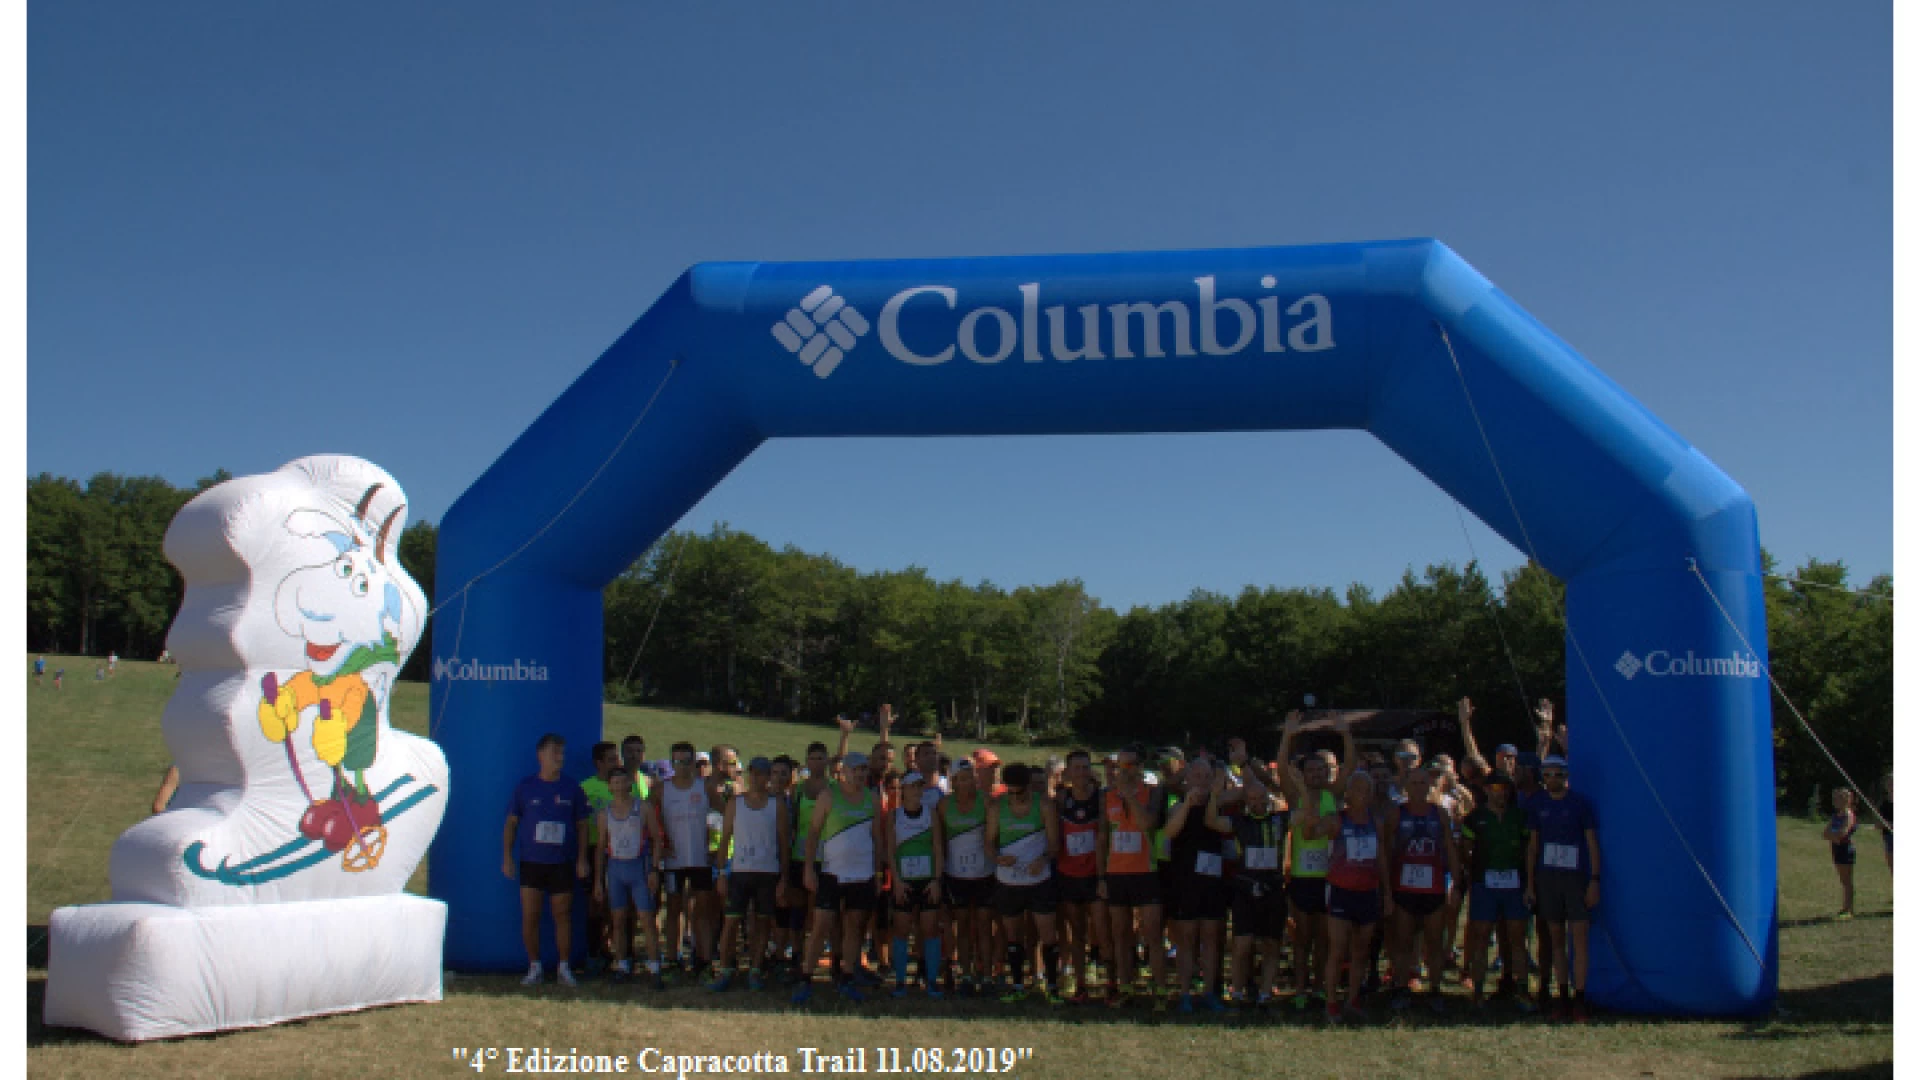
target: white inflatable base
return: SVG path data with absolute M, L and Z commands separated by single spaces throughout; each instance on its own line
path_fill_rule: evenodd
M 44 1024 L 84 1028 L 116 1040 L 135 1041 L 258 1026 L 388 1004 L 441 1001 L 445 904 L 413 895 L 388 896 L 190 909 L 143 903 L 108 903 L 57 909 L 51 916 Z

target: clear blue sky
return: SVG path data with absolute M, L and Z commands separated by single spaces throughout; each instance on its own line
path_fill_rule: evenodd
M 183 484 L 218 468 L 254 473 L 310 452 L 355 452 L 391 469 L 430 521 L 690 263 L 1271 245 L 1432 235 L 1444 240 L 1716 461 L 1755 496 L 1765 544 L 1790 567 L 1809 555 L 1843 559 L 1862 577 L 1892 568 L 1892 26 L 1887 4 L 1736 3 L 1376 5 L 1282 4 L 185 4 L 36 2 L 29 13 L 29 472 L 153 472 Z M 1388 587 L 1406 567 L 1468 557 L 1450 500 L 1367 435 L 1300 434 L 782 442 L 767 444 L 682 521 L 683 529 L 717 521 L 870 569 L 923 565 L 940 577 L 1022 584 L 1075 576 L 1116 607 L 1256 584 Z M 1519 554 L 1473 520 L 1482 559 L 1511 567 Z

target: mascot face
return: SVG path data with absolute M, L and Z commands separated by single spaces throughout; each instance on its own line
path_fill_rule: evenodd
M 290 513 L 285 522 L 288 533 L 312 541 L 316 556 L 332 551 L 332 558 L 297 568 L 279 583 L 274 606 L 276 622 L 285 633 L 303 639 L 306 666 L 318 676 L 337 674 L 357 646 L 375 647 L 391 636 L 402 656 L 418 637 L 423 619 L 416 599 L 421 595 L 395 557 L 391 528 L 394 514 L 376 531 L 358 514 L 301 508 Z

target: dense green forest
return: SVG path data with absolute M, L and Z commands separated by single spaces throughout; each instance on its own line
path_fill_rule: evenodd
M 605 590 L 607 700 L 695 706 L 814 720 L 891 701 L 909 730 L 946 729 L 1000 742 L 1102 738 L 1200 739 L 1267 728 L 1310 693 L 1329 706 L 1447 708 L 1463 694 L 1475 698 L 1483 737 L 1520 739 L 1530 698 L 1565 699 L 1562 584 L 1533 564 L 1490 581 L 1474 563 L 1411 569 L 1382 597 L 1365 588 L 1247 588 L 1232 596 L 1198 591 L 1177 603 L 1116 613 L 1074 580 L 1015 588 L 938 580 L 919 568 L 861 573 L 826 555 L 774 547 L 748 534 L 718 528 L 707 534 L 671 533 Z M 197 492 L 228 477 L 221 471 L 187 490 L 157 478 L 99 474 L 85 483 L 41 473 L 28 489 L 28 642 L 34 650 L 150 658 L 160 653 L 183 587 L 162 553 L 162 536 L 174 513 Z M 1766 585 L 1774 675 L 1849 770 L 1864 784 L 1891 767 L 1893 728 L 1892 581 L 1883 575 L 1855 591 L 1842 564 L 1813 560 Z M 1831 770 L 1776 696 L 1776 760 L 1782 805 L 1798 806 L 1815 785 L 1832 787 Z M 399 557 L 433 597 L 436 527 L 417 521 L 402 534 Z M 403 674 L 424 679 L 431 657 L 431 628 Z

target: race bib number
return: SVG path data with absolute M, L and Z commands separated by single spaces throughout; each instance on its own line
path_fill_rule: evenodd
M 1542 861 L 1545 866 L 1556 869 L 1577 870 L 1579 866 L 1579 848 L 1575 845 L 1548 843 L 1543 844 Z
M 564 843 L 566 827 L 565 822 L 551 821 L 535 822 L 534 839 L 537 844 L 550 845 L 558 845 Z
M 1485 883 L 1487 888 L 1501 890 L 1511 890 L 1520 888 L 1520 872 L 1516 870 L 1488 870 L 1485 875 Z
M 1414 890 L 1429 890 L 1433 887 L 1434 875 L 1432 866 L 1424 864 L 1402 863 L 1399 883 L 1402 888 Z
M 735 837 L 734 858 L 738 861 L 750 866 L 765 861 L 765 854 L 758 847 L 750 846 Z
M 1222 840 L 1222 854 L 1225 859 L 1231 860 L 1239 858 L 1239 847 L 1236 839 L 1229 837 Z
M 1364 862 L 1376 860 L 1377 855 L 1377 838 L 1373 836 L 1349 836 L 1345 838 L 1346 859 L 1351 862 Z
M 932 856 L 928 855 L 904 856 L 900 861 L 901 874 L 905 879 L 922 880 L 932 877 Z
M 1217 877 L 1222 876 L 1222 858 L 1219 854 L 1199 852 L 1196 859 L 1196 873 L 1202 876 Z
M 1244 865 L 1249 870 L 1276 870 L 1278 866 L 1279 849 L 1274 847 L 1251 847 L 1246 849 Z
M 1139 854 L 1143 848 L 1143 834 L 1138 832 L 1114 831 L 1111 835 L 1111 851 L 1116 854 Z
M 1084 832 L 1071 832 L 1066 834 L 1066 854 L 1070 856 L 1079 856 L 1091 854 L 1095 851 L 1097 839 L 1096 834 L 1090 831 Z
M 1300 874 L 1314 876 L 1323 875 L 1327 872 L 1329 857 L 1328 848 L 1317 848 L 1301 851 L 1298 862 Z
M 984 856 L 978 852 L 966 851 L 953 854 L 953 874 L 960 877 L 977 877 L 981 875 L 984 869 Z

